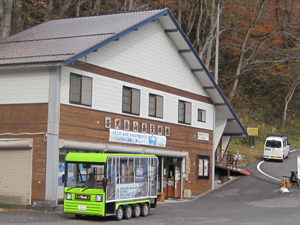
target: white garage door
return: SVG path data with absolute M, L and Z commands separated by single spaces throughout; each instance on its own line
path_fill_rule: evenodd
M 30 149 L 0 149 L 0 203 L 15 203 L 30 204 L 31 194 L 31 188 L 32 158 Z

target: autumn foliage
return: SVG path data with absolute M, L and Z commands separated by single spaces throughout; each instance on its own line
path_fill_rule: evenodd
M 300 104 L 295 96 L 299 95 L 298 85 L 299 71 L 299 42 L 298 37 L 300 21 L 300 1 L 296 0 L 151 0 L 27 0 L 0 0 L 0 38 L 10 35 L 49 20 L 74 17 L 93 16 L 134 11 L 158 9 L 168 7 L 211 73 L 214 77 L 214 66 L 215 44 L 217 36 L 216 26 L 217 10 L 217 4 L 220 5 L 219 85 L 243 122 L 245 126 L 255 126 L 259 124 L 269 124 L 276 127 L 295 126 L 300 126 Z

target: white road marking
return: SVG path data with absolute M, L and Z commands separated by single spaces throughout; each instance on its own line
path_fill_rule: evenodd
M 272 179 L 274 179 L 278 181 L 282 181 L 281 180 L 273 177 L 265 173 L 260 169 L 260 165 L 265 162 L 263 161 L 261 161 L 257 166 L 258 171 L 264 175 Z
M 282 181 L 281 180 L 271 176 L 265 173 L 260 169 L 260 165 L 265 162 L 263 161 L 261 161 L 257 166 L 258 171 L 264 175 L 272 179 L 274 179 L 278 181 Z M 294 150 L 289 151 L 292 152 L 293 152 L 297 150 L 298 149 L 294 149 Z

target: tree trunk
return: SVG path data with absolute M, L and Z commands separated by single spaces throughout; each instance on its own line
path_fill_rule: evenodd
M 45 22 L 49 20 L 51 12 L 52 12 L 53 6 L 53 0 L 49 0 L 49 3 L 47 7 L 48 9 L 47 8 L 47 13 L 45 15 L 45 20 L 44 18 Z
M 207 50 L 206 56 L 205 63 L 206 68 L 209 68 L 210 64 L 211 57 L 212 53 L 213 37 L 213 33 L 216 26 L 215 12 L 214 7 L 215 9 L 215 0 L 212 0 L 211 4 L 210 15 L 211 13 L 210 21 L 209 36 L 209 40 Z
M 10 34 L 11 29 L 12 13 L 13 0 L 8 0 L 3 2 L 3 7 L 4 11 L 3 16 L 3 27 L 1 31 L 1 39 L 8 37 Z
M 130 0 L 129 3 L 129 11 L 132 11 L 133 9 L 133 0 Z
M 300 76 L 298 76 L 294 82 L 293 82 L 289 91 L 286 97 L 285 98 L 285 105 L 283 115 L 283 117 L 281 129 L 283 131 L 285 127 L 287 115 L 287 112 L 289 103 L 291 100 L 293 96 L 294 92 L 298 85 L 300 81 Z
M 23 30 L 22 13 L 22 0 L 15 0 L 15 4 L 13 6 L 13 14 L 12 19 L 13 17 L 12 23 L 12 27 L 11 32 L 12 34 L 20 32 Z
M 4 24 L 4 3 L 3 1 L 5 0 L 0 0 L 0 39 L 2 39 L 2 36 Z
M 182 19 L 181 3 L 181 0 L 178 0 L 178 7 L 177 22 L 180 27 L 181 27 Z
M 256 5 L 258 7 L 254 9 L 253 14 L 254 18 L 250 18 L 249 25 L 240 48 L 240 53 L 238 65 L 236 70 L 234 79 L 233 86 L 229 94 L 228 102 L 230 103 L 232 100 L 236 92 L 239 82 L 239 78 L 243 71 L 243 70 L 249 62 L 250 60 L 254 58 L 258 51 L 254 51 L 249 57 L 245 59 L 245 54 L 252 46 L 253 45 L 249 45 L 248 40 L 251 31 L 256 25 L 263 11 L 264 6 L 267 0 L 256 1 L 260 3 Z M 260 46 L 261 44 L 255 49 L 257 50 Z M 248 50 L 246 46 L 248 46 Z

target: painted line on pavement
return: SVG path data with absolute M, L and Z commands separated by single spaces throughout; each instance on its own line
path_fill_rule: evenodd
M 278 181 L 282 181 L 281 180 L 271 176 L 265 173 L 260 169 L 260 165 L 265 162 L 263 161 L 261 161 L 257 166 L 258 171 L 264 175 L 272 179 L 274 179 Z M 291 150 L 290 152 L 294 152 L 298 149 L 293 149 L 295 150 Z
M 261 161 L 257 166 L 258 171 L 264 175 L 272 179 L 274 179 L 278 181 L 282 181 L 281 180 L 271 176 L 265 173 L 260 169 L 260 165 L 265 162 L 263 161 Z

